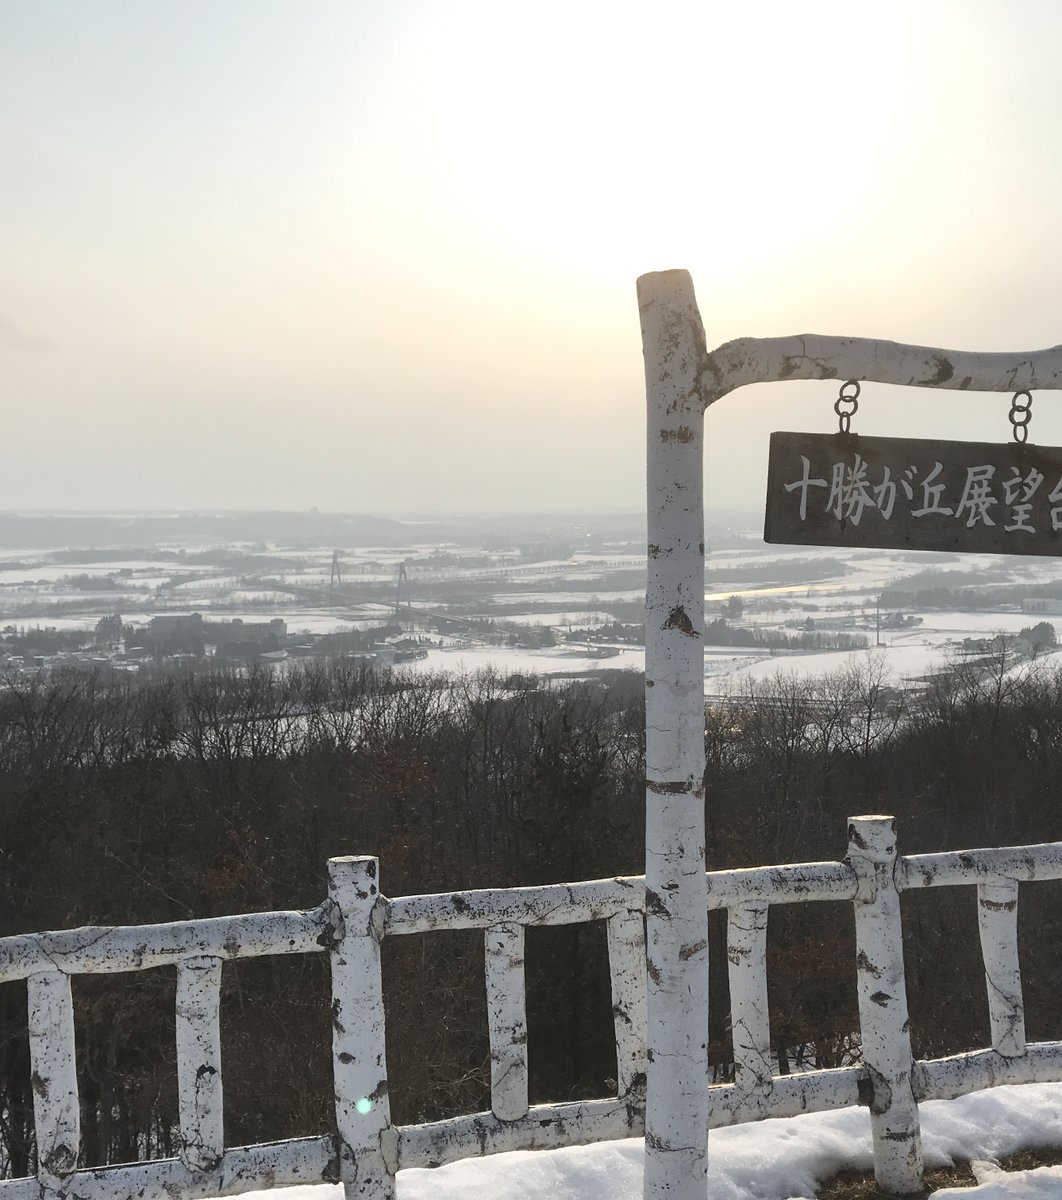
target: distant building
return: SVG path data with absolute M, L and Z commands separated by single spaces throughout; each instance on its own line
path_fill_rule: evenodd
M 202 622 L 202 635 L 205 641 L 215 645 L 220 649 L 236 646 L 256 646 L 266 650 L 275 650 L 280 648 L 287 635 L 286 623 L 283 619 L 275 618 L 267 622 L 246 622 L 239 618 L 235 618 L 230 621 L 222 622 Z
M 206 621 L 200 613 L 185 614 L 164 614 L 151 618 L 147 628 L 147 638 L 157 651 L 173 653 L 193 647 L 201 654 L 204 645 L 213 645 L 221 656 L 240 656 L 283 650 L 287 634 L 286 622 L 279 618 L 258 622 L 236 618 L 226 621 Z
M 203 620 L 201 614 L 196 613 L 181 615 L 164 614 L 151 618 L 148 625 L 148 631 L 153 641 L 164 640 L 176 637 L 195 636 L 202 636 Z
M 989 638 L 964 638 L 961 645 L 962 652 L 967 655 L 1000 655 L 1009 653 L 1021 657 L 1031 655 L 1034 649 L 1033 644 L 1026 638 L 1019 635 L 1010 635 L 1001 633 Z

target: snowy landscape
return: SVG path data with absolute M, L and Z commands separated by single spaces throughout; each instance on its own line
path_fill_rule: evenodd
M 616 518 L 606 533 L 597 521 L 572 517 L 539 521 L 536 528 L 478 534 L 465 528 L 433 541 L 414 525 L 393 524 L 394 544 L 309 545 L 308 539 L 240 540 L 200 536 L 157 546 L 21 547 L 0 551 L 0 626 L 5 636 L 31 645 L 36 630 L 86 636 L 86 650 L 5 655 L 8 677 L 41 679 L 71 669 L 186 669 L 189 656 L 147 658 L 133 643 L 157 619 L 199 613 L 209 622 L 284 622 L 284 647 L 267 655 L 269 670 L 283 672 L 315 654 L 316 639 L 344 631 L 380 639 L 358 657 L 386 667 L 394 643 L 415 642 L 422 656 L 394 666 L 401 672 L 566 680 L 636 678 L 644 668 L 642 607 L 644 570 L 635 520 Z M 1054 669 L 1057 652 L 1052 615 L 1062 616 L 1062 580 L 1052 560 L 764 546 L 753 529 L 737 524 L 717 529 L 707 557 L 705 683 L 709 704 L 759 692 L 790 676 L 804 679 L 867 671 L 897 691 L 923 692 L 936 675 L 966 666 L 1021 676 Z M 1062 1168 L 1049 1166 L 1007 1173 L 998 1161 L 1025 1149 L 1062 1148 L 1062 1084 L 1028 1084 L 920 1106 L 926 1169 L 968 1161 L 977 1185 L 955 1193 L 983 1197 L 1062 1195 Z M 815 1196 L 839 1171 L 872 1169 L 869 1114 L 863 1108 L 716 1129 L 711 1136 L 709 1183 L 711 1200 L 780 1200 Z M 511 1153 L 397 1174 L 400 1200 L 457 1200 L 477 1191 L 505 1200 L 636 1200 L 641 1195 L 642 1141 L 637 1139 L 569 1149 Z M 116 616 L 126 632 L 119 643 L 91 646 L 94 630 Z M 325 1197 L 324 1186 L 292 1189 L 303 1200 Z
M 259 622 L 280 618 L 286 623 L 288 647 L 343 629 L 415 637 L 429 652 L 406 669 L 470 673 L 480 670 L 567 677 L 588 676 L 608 670 L 643 670 L 644 550 L 634 518 L 598 519 L 542 518 L 523 529 L 492 529 L 488 539 L 467 524 L 439 541 L 419 540 L 429 527 L 391 522 L 398 545 L 311 545 L 305 537 L 293 542 L 229 542 L 218 536 L 158 544 L 145 559 L 132 547 L 0 549 L 0 627 L 24 635 L 36 629 L 92 632 L 101 617 L 117 614 L 130 629 L 143 628 L 159 615 L 200 613 L 210 620 Z M 1062 611 L 1062 579 L 1053 559 L 766 546 L 753 528 L 721 528 L 706 558 L 706 691 L 712 695 L 788 672 L 814 677 L 873 660 L 894 687 L 915 686 L 967 656 L 982 654 L 986 642 L 1000 634 L 1010 637 Z M 976 607 L 951 598 L 948 608 L 897 604 L 893 594 L 904 588 L 949 590 L 976 597 Z M 735 643 L 806 633 L 860 648 L 821 649 Z M 713 642 L 710 622 L 723 616 L 732 633 L 726 645 Z M 137 656 L 125 656 L 122 665 L 135 668 Z

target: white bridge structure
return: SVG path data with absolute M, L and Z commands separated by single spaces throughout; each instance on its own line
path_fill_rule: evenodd
M 944 389 L 991 391 L 1062 388 L 1062 347 L 1029 353 L 981 354 L 818 335 L 735 341 L 708 353 L 690 277 L 684 270 L 645 275 L 638 281 L 648 404 L 648 584 L 646 606 L 646 872 L 645 877 L 388 899 L 380 895 L 377 859 L 332 859 L 329 897 L 314 911 L 237 916 L 151 927 L 85 929 L 0 939 L 0 982 L 27 979 L 38 1170 L 35 1178 L 0 1181 L 0 1200 L 191 1200 L 286 1184 L 341 1181 L 349 1199 L 389 1200 L 397 1171 L 505 1150 L 546 1148 L 645 1134 L 645 1200 L 705 1200 L 709 1126 L 864 1104 L 871 1112 L 878 1188 L 905 1196 L 923 1188 L 918 1103 L 1000 1084 L 1062 1079 L 1062 1042 L 1026 1044 L 1015 915 L 1020 883 L 1062 878 L 1062 844 L 898 857 L 891 817 L 852 818 L 847 861 L 707 872 L 704 815 L 704 569 L 703 452 L 706 408 L 747 384 L 794 379 L 848 379 Z M 223 961 L 250 955 L 328 953 L 331 959 L 335 1130 L 324 1136 L 256 1146 L 224 1147 L 218 992 Z M 145 969 L 177 965 L 176 1027 L 181 1155 L 175 1159 L 79 1170 L 79 1119 L 71 974 Z M 379 942 L 390 935 L 483 928 L 492 1075 L 491 1111 L 422 1125 L 396 1127 L 390 1124 Z M 617 1094 L 595 1101 L 529 1106 L 523 962 L 526 926 L 607 920 L 617 1052 Z M 772 1076 L 765 948 L 770 905 L 848 900 L 855 911 L 861 1063 L 836 1069 Z M 993 1044 L 983 1050 L 934 1061 L 912 1061 L 899 898 L 904 889 L 961 885 L 976 887 Z M 735 1081 L 711 1087 L 708 1054 L 708 909 L 726 909 Z
M 0 1180 L 0 1200 L 176 1200 L 232 1195 L 275 1186 L 341 1181 L 350 1199 L 392 1200 L 396 1171 L 515 1149 L 544 1149 L 641 1135 L 645 1132 L 646 1026 L 645 911 L 649 896 L 642 876 L 528 888 L 468 891 L 388 899 L 379 892 L 378 860 L 364 857 L 331 859 L 327 900 L 310 911 L 261 913 L 149 926 L 89 928 L 0 939 L 0 981 L 27 980 L 38 1171 L 34 1178 Z M 994 1085 L 1062 1079 L 1062 1042 L 1026 1043 L 1016 923 L 1020 883 L 1062 879 L 1062 843 L 897 857 L 893 818 L 863 815 L 849 821 L 847 860 L 705 873 L 706 909 L 726 909 L 735 1082 L 705 1087 L 711 1127 L 860 1105 L 870 1106 L 877 1167 L 899 1185 L 921 1174 L 918 1102 L 953 1097 Z M 222 963 L 247 956 L 328 953 L 331 964 L 335 1131 L 322 1136 L 240 1147 L 225 1147 L 219 1017 Z M 155 969 L 177 966 L 176 1029 L 180 1133 L 178 1158 L 78 1170 L 79 1114 L 71 975 Z M 390 1122 L 380 950 L 382 938 L 455 929 L 483 929 L 491 1066 L 491 1110 L 421 1125 L 395 1126 Z M 524 931 L 528 926 L 606 921 L 617 1057 L 617 1094 L 594 1100 L 529 1106 L 527 1030 L 524 995 Z M 862 1062 L 855 1065 L 774 1076 L 767 990 L 766 939 L 770 905 L 846 901 L 854 906 Z M 992 1047 L 929 1062 L 911 1059 L 899 896 L 905 890 L 961 885 L 976 889 Z

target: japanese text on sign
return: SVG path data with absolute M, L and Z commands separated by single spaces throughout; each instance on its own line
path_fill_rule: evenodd
M 764 540 L 800 544 L 959 550 L 977 552 L 1044 555 L 1062 553 L 1062 448 L 1021 445 L 788 433 L 772 434 Z

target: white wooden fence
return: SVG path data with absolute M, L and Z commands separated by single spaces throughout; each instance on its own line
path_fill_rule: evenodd
M 37 1178 L 0 1180 L 0 1200 L 38 1200 L 51 1194 L 88 1200 L 205 1198 L 285 1185 L 341 1180 L 349 1197 L 393 1198 L 395 1171 L 514 1149 L 542 1149 L 638 1135 L 644 1132 L 646 968 L 644 918 L 647 896 L 643 878 L 622 878 L 540 887 L 387 898 L 379 894 L 376 858 L 337 858 L 329 862 L 329 897 L 315 910 L 237 916 L 153 926 L 82 929 L 0 938 L 0 982 L 26 979 L 29 992 L 29 1034 L 39 1168 Z M 892 817 L 851 818 L 847 861 L 763 867 L 707 874 L 708 908 L 726 910 L 735 1082 L 711 1087 L 710 1126 L 860 1105 L 870 1107 L 878 1185 L 901 1195 L 921 1188 L 919 1101 L 954 1097 L 993 1085 L 1062 1079 L 1062 1042 L 1026 1043 L 1015 917 L 1020 883 L 1062 878 L 1062 843 L 897 857 Z M 236 1148 L 224 1147 L 219 1011 L 222 962 L 244 956 L 324 952 L 331 956 L 335 1134 Z M 175 1159 L 78 1170 L 79 1112 L 71 975 L 146 969 L 177 965 L 176 1033 L 181 1153 Z M 491 1111 L 399 1128 L 390 1124 L 379 947 L 382 937 L 456 929 L 483 929 L 491 1061 Z M 525 927 L 607 921 L 617 1057 L 618 1094 L 597 1100 L 529 1107 L 524 980 Z M 851 901 L 855 912 L 858 994 L 863 1056 L 859 1065 L 773 1076 L 765 951 L 770 904 Z M 933 1061 L 911 1060 L 899 895 L 905 889 L 975 885 L 993 1047 Z

